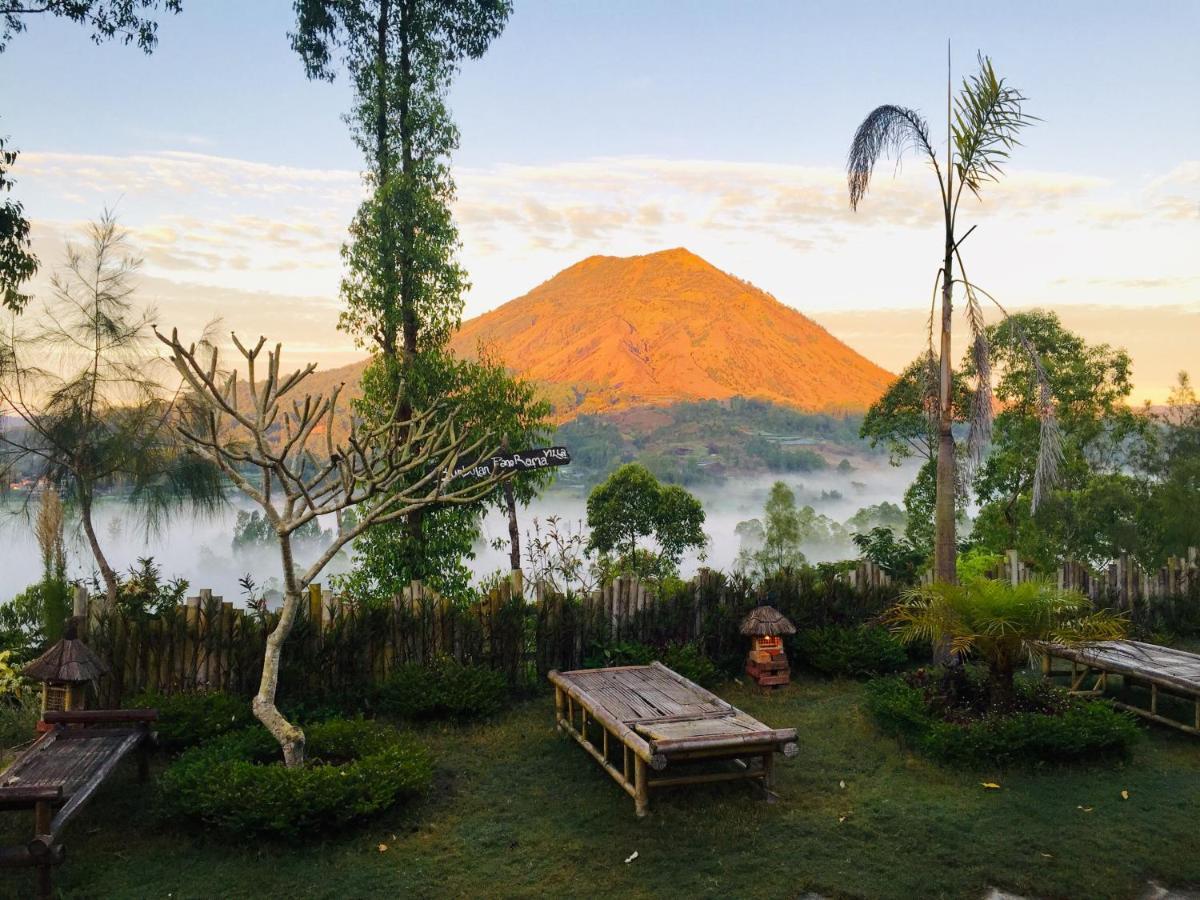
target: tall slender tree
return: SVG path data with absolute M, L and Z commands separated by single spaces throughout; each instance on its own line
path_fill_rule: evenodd
M 341 287 L 346 305 L 338 325 L 376 354 L 374 390 L 366 391 L 361 405 L 388 415 L 399 397 L 399 415 L 405 419 L 433 398 L 419 394 L 420 385 L 429 381 L 411 376 L 418 353 L 443 348 L 460 323 L 467 277 L 457 258 L 460 242 L 449 208 L 456 194 L 448 157 L 458 146 L 459 134 L 445 105 L 446 92 L 462 61 L 479 58 L 502 31 L 512 10 L 511 0 L 295 0 L 296 27 L 290 38 L 311 79 L 330 80 L 343 68 L 354 84 L 355 106 L 346 119 L 366 161 L 365 178 L 369 192 L 351 224 L 351 240 L 342 249 L 347 272 Z M 428 509 L 414 510 L 407 523 L 407 538 L 418 550 L 424 542 L 423 520 Z
M 31 321 L 13 319 L 10 329 L 0 340 L 0 414 L 14 417 L 19 423 L 0 432 L 0 463 L 29 470 L 35 489 L 44 486 L 61 490 L 78 516 L 111 605 L 118 598 L 118 577 L 95 525 L 96 503 L 104 493 L 119 489 L 152 530 L 172 507 L 182 504 L 209 511 L 223 500 L 219 471 L 182 450 L 170 424 L 182 413 L 178 388 L 168 385 L 155 370 L 151 328 L 153 310 L 136 304 L 134 276 L 141 261 L 127 251 L 125 236 L 109 214 L 90 227 L 86 247 L 68 246 L 66 266 L 52 277 L 52 292 L 42 315 Z
M 937 436 L 934 571 L 939 582 L 956 582 L 956 544 L 955 499 L 958 461 L 953 430 L 955 414 L 951 348 L 955 286 L 964 293 L 977 377 L 970 416 L 967 462 L 977 463 L 990 438 L 993 407 L 986 328 L 981 297 L 991 300 L 1004 312 L 992 296 L 967 278 L 960 247 L 976 226 L 959 233 L 959 206 L 965 189 L 978 199 L 986 183 L 998 181 L 1022 130 L 1036 119 L 1024 111 L 1025 96 L 997 76 L 990 59 L 980 54 L 978 72 L 964 80 L 956 97 L 953 93 L 948 61 L 946 108 L 948 138 L 944 170 L 931 141 L 927 121 L 913 109 L 895 105 L 880 105 L 865 118 L 854 135 L 847 162 L 850 207 L 855 210 L 866 195 L 877 160 L 886 155 L 899 159 L 907 152 L 915 152 L 927 159 L 939 189 L 943 219 L 943 254 L 935 280 L 929 319 L 929 359 L 937 361 L 936 370 L 931 367 L 926 406 Z M 1059 456 L 1058 432 L 1049 382 L 1031 346 L 1027 347 L 1038 378 L 1041 449 L 1033 491 L 1034 507 L 1054 480 Z M 941 306 L 936 329 L 934 313 L 940 290 Z

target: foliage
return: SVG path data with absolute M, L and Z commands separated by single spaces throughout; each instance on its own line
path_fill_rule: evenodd
M 795 449 L 784 446 L 777 441 L 757 434 L 746 442 L 745 450 L 748 455 L 761 461 L 769 472 L 810 472 L 827 468 L 828 464 L 819 453 L 805 448 Z
M 1137 517 L 1137 531 L 1145 543 L 1140 555 L 1143 560 L 1158 565 L 1169 556 L 1183 557 L 1189 547 L 1200 546 L 1200 518 L 1194 512 L 1200 505 L 1200 402 L 1186 372 L 1180 372 L 1177 384 L 1172 391 L 1165 410 L 1151 428 L 1141 467 L 1146 473 L 1148 482 Z
M 656 660 L 682 676 L 704 687 L 713 687 L 720 681 L 720 671 L 697 642 L 674 643 L 658 648 L 637 641 L 595 642 L 588 650 L 584 663 L 585 668 L 594 668 L 635 665 L 648 665 Z
M 0 703 L 19 696 L 27 690 L 28 685 L 14 662 L 12 649 L 0 650 Z
M 590 548 L 604 554 L 617 553 L 617 569 L 625 568 L 641 575 L 657 577 L 673 573 L 686 549 L 702 549 L 707 539 L 703 532 L 704 512 L 700 502 L 684 489 L 676 485 L 662 486 L 649 471 L 639 464 L 627 464 L 616 470 L 609 478 L 590 493 L 587 502 L 588 524 L 591 529 Z M 639 555 L 638 540 L 653 536 L 658 551 Z
M 799 659 L 812 668 L 827 675 L 852 677 L 891 672 L 904 667 L 908 658 L 904 648 L 886 629 L 867 625 L 852 627 L 831 625 L 799 631 L 792 641 Z
M 588 539 L 583 530 L 581 522 L 576 528 L 556 516 L 548 516 L 544 525 L 535 517 L 533 521 L 533 531 L 526 536 L 527 569 L 532 583 L 544 583 L 553 594 L 569 597 L 586 595 L 595 588 L 596 583 L 588 555 Z
M 928 550 L 914 545 L 908 537 L 898 538 L 892 529 L 881 525 L 873 528 L 867 533 L 857 533 L 852 538 L 864 558 L 876 562 L 896 583 L 909 584 L 915 582 L 927 566 L 929 558 Z
M 369 721 L 333 719 L 306 728 L 311 762 L 305 767 L 286 767 L 278 762 L 278 745 L 270 733 L 257 726 L 232 732 L 185 752 L 164 772 L 159 781 L 159 798 L 167 813 L 190 822 L 199 822 L 232 837 L 312 837 L 360 822 L 424 791 L 432 780 L 431 756 L 411 738 L 385 725 Z
M 21 17 L 32 14 L 45 14 L 85 25 L 92 31 L 91 38 L 97 45 L 106 40 L 116 40 L 126 45 L 134 43 L 146 53 L 152 52 L 157 44 L 157 22 L 141 11 L 157 11 L 160 7 L 167 13 L 176 14 L 182 9 L 182 0 L 41 0 L 31 4 L 7 4 L 0 6 L 0 52 L 4 51 L 12 37 L 27 30 L 27 21 Z
M 40 320 L 11 330 L 0 347 L 0 399 L 21 422 L 0 434 L 0 455 L 10 466 L 32 461 L 36 467 L 32 482 L 61 491 L 78 514 L 110 603 L 116 602 L 118 576 L 102 548 L 93 524 L 93 504 L 101 491 L 117 488 L 126 491 L 130 505 L 141 513 L 148 532 L 156 528 L 170 511 L 185 506 L 201 512 L 214 510 L 223 500 L 223 483 L 216 468 L 185 452 L 171 425 L 183 412 L 178 392 L 172 392 L 155 377 L 154 358 L 148 345 L 153 311 L 135 306 L 132 280 L 141 262 L 126 251 L 125 235 L 107 213 L 88 230 L 88 251 L 68 244 L 65 270 L 52 277 L 53 295 Z M 58 356 L 54 372 L 42 367 L 49 353 Z
M 1091 762 L 1107 759 L 1128 760 L 1140 735 L 1131 715 L 1118 712 L 1104 701 L 1081 701 L 1047 685 L 1022 681 L 1017 688 L 1017 710 L 1004 711 L 993 709 L 978 714 L 969 709 L 969 700 L 948 708 L 939 687 L 939 675 L 922 671 L 911 676 L 880 678 L 867 683 L 865 708 L 882 732 L 900 738 L 911 749 L 940 762 L 961 766 L 1029 764 Z M 987 694 L 983 685 L 976 685 L 977 692 Z
M 274 547 L 277 537 L 274 528 L 265 514 L 258 510 L 237 510 L 231 546 L 234 552 L 245 549 Z M 332 541 L 333 537 L 332 531 L 322 529 L 318 520 L 312 519 L 292 532 L 296 544 L 324 545 Z
M 982 547 L 974 547 L 960 554 L 957 560 L 957 567 L 959 582 L 964 584 L 978 578 L 986 578 L 1002 564 L 1004 557 L 1000 554 L 988 550 Z
M 1088 599 L 1076 591 L 1062 590 L 1046 580 L 1032 580 L 1016 584 L 984 578 L 975 578 L 961 585 L 936 584 L 910 589 L 884 617 L 902 643 L 929 643 L 934 650 L 943 646 L 960 660 L 977 653 L 987 668 L 992 704 L 1000 710 L 1011 708 L 1014 699 L 1014 672 L 1024 661 L 1041 657 L 1041 642 L 1072 644 L 1084 641 L 1122 638 L 1127 630 L 1127 620 L 1106 610 L 1093 610 Z
M 1134 483 L 1121 472 L 1127 466 L 1129 445 L 1141 438 L 1147 422 L 1129 409 L 1127 401 L 1132 389 L 1130 356 L 1123 350 L 1088 343 L 1062 326 L 1054 312 L 1034 311 L 1015 314 L 987 330 L 990 370 L 999 373 L 994 393 L 1001 407 L 994 424 L 991 450 L 973 481 L 982 512 L 975 540 L 998 552 L 1012 547 L 1047 571 L 1064 558 L 1104 565 L 1117 554 L 1136 549 L 1136 530 L 1122 529 L 1122 518 L 1108 519 L 1113 506 L 1130 509 Z M 1035 511 L 1031 502 L 1042 462 L 1042 396 L 1036 380 L 1043 374 L 1057 403 L 1058 458 L 1055 489 L 1044 491 Z M 975 372 L 977 361 L 965 359 L 964 372 Z
M 380 713 L 406 719 L 425 719 L 448 718 L 463 720 L 488 717 L 496 714 L 506 706 L 508 701 L 508 686 L 502 673 L 481 665 L 465 664 L 444 657 L 433 668 L 411 663 L 398 666 L 378 689 L 377 706 Z
M 388 601 L 416 579 L 445 595 L 460 599 L 468 596 L 472 573 L 469 564 L 480 536 L 480 520 L 489 506 L 507 509 L 506 491 L 511 490 L 514 516 L 516 504 L 528 504 L 552 479 L 551 468 L 514 474 L 508 482 L 495 484 L 470 504 L 433 505 L 417 517 L 371 530 L 353 545 L 352 571 L 337 579 L 338 588 L 373 605 Z M 414 359 L 407 368 L 406 397 L 418 410 L 439 402 L 454 405 L 456 426 L 469 444 L 481 443 L 489 450 L 505 446 L 520 450 L 536 446 L 550 437 L 549 408 L 530 383 L 509 374 L 501 362 L 481 350 L 477 360 L 459 360 L 447 352 L 429 349 Z M 387 408 L 389 385 L 386 364 L 378 358 L 369 365 L 363 379 L 364 399 L 357 406 L 368 418 Z
M 12 180 L 6 176 L 6 172 L 17 160 L 19 152 L 6 145 L 4 138 L 0 136 L 0 195 L 4 198 L 0 205 L 0 304 L 15 313 L 20 313 L 29 302 L 30 296 L 19 291 L 19 287 L 37 272 L 38 261 L 31 250 L 30 225 L 24 214 L 23 203 L 8 197 L 13 185 Z M 3 50 L 4 32 L 0 32 L 0 51 Z
M 861 508 L 851 517 L 846 522 L 846 527 L 856 533 L 866 533 L 877 527 L 884 527 L 897 534 L 903 533 L 907 523 L 907 517 L 903 508 L 887 500 L 880 503 Z
M 175 753 L 198 745 L 231 731 L 243 729 L 253 723 L 248 699 L 217 691 L 191 691 L 165 695 L 147 690 L 131 698 L 124 705 L 136 709 L 155 709 L 158 714 L 155 729 L 160 747 L 168 753 Z
M 11 651 L 4 650 L 0 652 L 0 769 L 4 764 L 5 751 L 30 742 L 36 736 L 35 727 L 41 715 L 39 693 L 19 673 L 11 663 Z
M 117 607 L 127 619 L 134 620 L 143 619 L 176 609 L 184 600 L 188 586 L 185 580 L 178 578 L 167 580 L 163 578 L 161 568 L 152 557 L 138 558 L 136 565 L 130 568 L 126 577 L 118 584 Z

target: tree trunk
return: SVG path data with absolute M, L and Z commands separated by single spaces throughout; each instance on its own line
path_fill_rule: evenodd
M 106 588 L 106 610 L 112 610 L 116 605 L 118 593 L 118 579 L 116 574 L 109 564 L 102 550 L 95 531 L 92 516 L 92 502 L 90 497 L 80 496 L 80 512 L 81 520 L 91 551 L 99 569 Z
M 292 628 L 301 600 L 301 587 L 296 580 L 289 535 L 279 537 L 283 567 L 285 591 L 284 603 L 278 623 L 267 638 L 259 690 L 252 702 L 253 714 L 280 743 L 285 765 L 290 768 L 304 765 L 305 757 L 305 736 L 302 730 L 288 721 L 278 710 L 275 703 L 282 647 Z
M 412 262 L 416 233 L 415 223 L 411 212 L 401 223 L 402 234 L 395 253 L 387 264 L 399 267 L 399 300 L 402 338 L 401 353 L 402 372 L 407 375 L 416 358 L 419 344 L 416 289 L 417 281 L 414 275 Z M 409 0 L 400 0 L 400 73 L 403 86 L 399 100 L 401 157 L 400 162 L 404 190 L 411 195 L 415 175 L 411 99 L 414 80 L 411 55 L 412 8 Z M 411 557 L 414 561 L 421 557 L 424 545 L 423 512 L 415 509 L 407 518 L 406 526 L 412 549 Z M 400 417 L 405 420 L 412 419 L 413 409 L 406 386 L 400 405 Z M 427 573 L 422 568 L 411 573 L 415 579 L 425 580 Z
M 956 472 L 955 443 L 953 433 L 953 401 L 951 356 L 953 272 L 953 232 L 948 220 L 947 225 L 942 297 L 938 409 L 938 440 L 936 478 L 934 572 L 936 581 L 951 584 L 956 583 L 956 551 L 955 514 Z
M 989 688 L 991 708 L 996 711 L 1003 712 L 1009 712 L 1015 708 L 1015 667 L 1012 660 L 1006 656 L 989 663 Z

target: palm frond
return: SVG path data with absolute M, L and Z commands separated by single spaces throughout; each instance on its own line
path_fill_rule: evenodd
M 975 368 L 976 380 L 974 395 L 972 401 L 966 459 L 969 472 L 973 473 L 981 463 L 985 449 L 991 440 L 993 420 L 993 403 L 990 355 L 982 306 L 973 286 L 965 281 L 967 298 L 966 313 L 972 338 L 972 360 Z
M 955 168 L 961 187 L 965 186 L 977 196 L 983 182 L 997 180 L 1012 148 L 1019 145 L 1018 133 L 1037 119 L 1023 111 L 1022 104 L 1027 98 L 997 77 L 989 57 L 979 55 L 979 72 L 966 79 L 955 101 L 955 112 L 951 130 L 956 152 Z
M 867 192 L 874 167 L 881 156 L 887 155 L 899 161 L 906 151 L 923 151 L 937 170 L 937 159 L 929 139 L 928 125 L 917 111 L 894 105 L 881 105 L 871 112 L 856 130 L 847 159 L 847 170 L 850 205 L 854 211 Z

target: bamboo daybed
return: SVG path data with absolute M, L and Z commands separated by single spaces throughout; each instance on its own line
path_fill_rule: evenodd
M 555 687 L 556 721 L 559 731 L 570 734 L 634 799 L 636 815 L 644 816 L 648 810 L 650 789 L 672 786 L 744 779 L 759 781 L 769 797 L 773 781 L 773 755 L 778 751 L 790 758 L 797 754 L 796 729 L 772 729 L 656 661 L 648 666 L 630 666 L 548 673 Z M 649 777 L 649 769 L 658 772 L 680 763 L 727 760 L 735 764 L 732 770 Z M 600 729 L 600 744 L 594 743 L 588 726 Z

